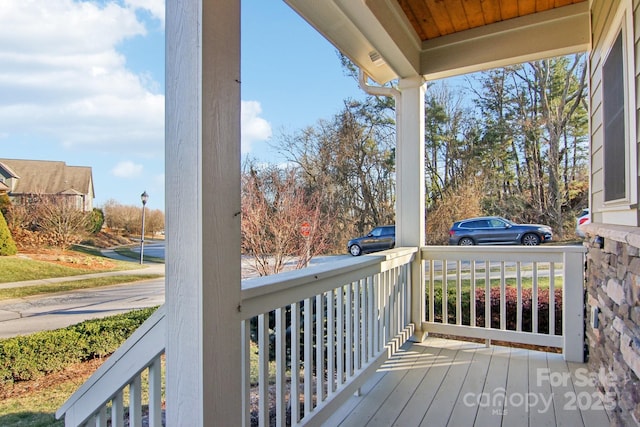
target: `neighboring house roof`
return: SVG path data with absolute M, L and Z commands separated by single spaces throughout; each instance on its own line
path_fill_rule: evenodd
M 65 162 L 55 161 L 0 159 L 0 167 L 18 179 L 12 191 L 13 194 L 85 194 L 94 197 L 94 192 L 91 167 L 75 166 L 68 166 Z
M 5 164 L 0 161 L 0 172 L 2 171 L 6 172 L 2 174 L 8 178 L 20 178 L 9 166 Z

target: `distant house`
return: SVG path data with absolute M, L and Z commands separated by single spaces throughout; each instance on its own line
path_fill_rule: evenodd
M 65 162 L 55 161 L 21 160 L 0 158 L 0 193 L 6 192 L 14 204 L 30 203 L 37 197 L 53 197 L 58 200 L 65 200 L 83 211 L 91 211 L 93 207 L 94 191 L 91 167 L 79 166 L 68 166 Z

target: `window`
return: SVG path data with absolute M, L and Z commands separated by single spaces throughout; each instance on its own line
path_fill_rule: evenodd
M 382 235 L 385 236 L 391 236 L 395 235 L 395 227 L 384 227 Z
M 506 228 L 506 223 L 503 221 L 496 219 L 492 219 L 489 221 L 491 229 L 492 228 Z
M 602 191 L 598 197 L 603 203 L 603 212 L 612 211 L 620 212 L 625 211 L 629 213 L 629 221 L 633 222 L 637 215 L 635 208 L 637 200 L 637 160 L 636 106 L 634 28 L 632 0 L 622 0 L 611 3 L 611 12 L 614 12 L 613 18 L 606 28 L 600 47 L 602 54 L 600 65 L 600 119 L 601 153 L 600 162 L 593 164 L 599 172 Z M 619 221 L 620 217 L 614 220 Z
M 461 225 L 460 228 L 473 228 L 471 229 L 480 228 L 489 228 L 489 224 L 488 224 L 487 220 L 472 220 L 474 221 L 469 221 Z
M 623 34 L 620 30 L 603 65 L 602 77 L 603 81 L 603 114 L 604 136 L 603 146 L 604 150 L 604 198 L 605 202 L 626 198 L 626 168 L 622 165 L 626 165 L 626 159 L 625 146 L 627 130 L 625 124 L 625 99 Z

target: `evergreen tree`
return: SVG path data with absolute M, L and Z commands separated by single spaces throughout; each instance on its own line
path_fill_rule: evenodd
M 12 236 L 9 230 L 3 214 L 0 211 L 0 256 L 8 256 L 17 254 L 17 248 Z

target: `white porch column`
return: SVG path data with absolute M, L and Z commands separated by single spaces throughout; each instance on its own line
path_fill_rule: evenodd
M 424 139 L 425 135 L 424 124 L 424 111 L 425 81 L 421 76 L 399 80 L 398 89 L 401 93 L 397 110 L 397 148 L 396 157 L 397 161 L 396 172 L 396 246 L 425 246 L 425 191 L 424 168 Z M 416 328 L 413 341 L 422 341 L 425 335 L 421 328 L 425 316 L 424 303 L 425 293 L 422 267 L 419 253 L 412 267 L 412 313 L 411 318 Z
M 167 322 L 166 373 L 167 426 L 241 426 L 241 348 L 238 310 L 240 299 L 240 3 L 236 0 L 166 0 L 166 167 L 166 310 Z

